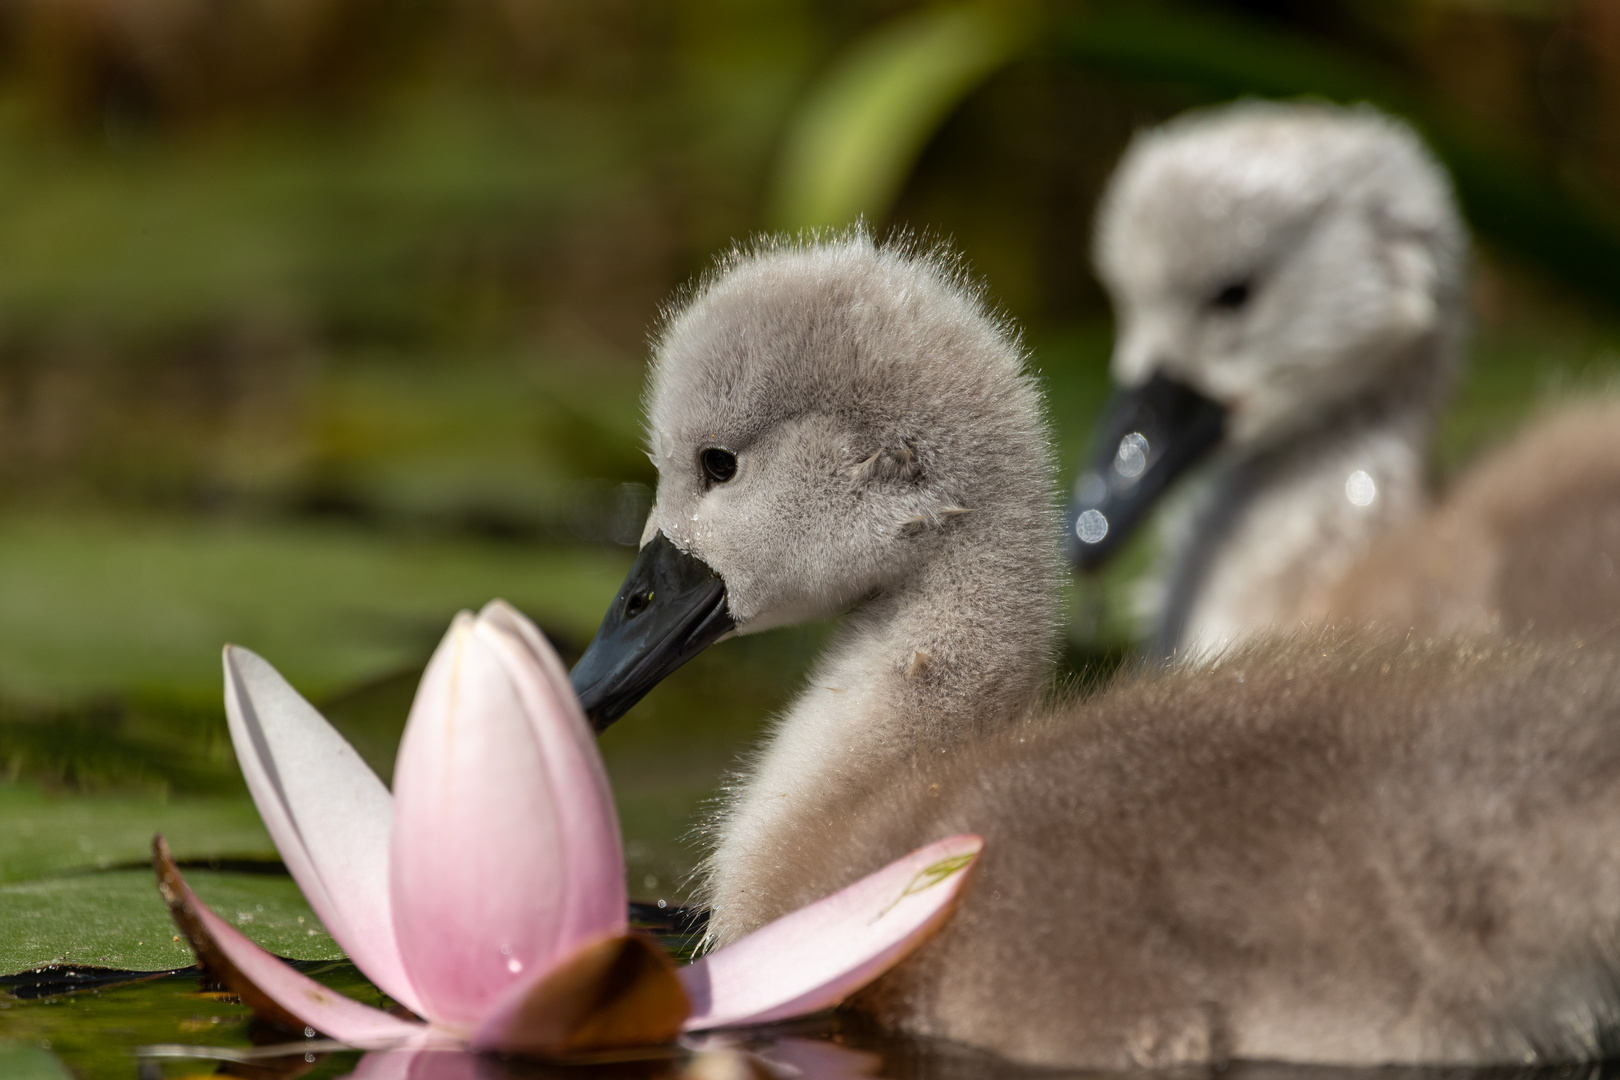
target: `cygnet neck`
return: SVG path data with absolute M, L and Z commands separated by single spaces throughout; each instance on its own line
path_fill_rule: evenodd
M 1219 461 L 1166 518 L 1165 537 L 1169 558 L 1154 648 L 1160 656 L 1210 657 L 1235 642 L 1272 629 L 1285 631 L 1329 616 L 1325 604 L 1330 586 L 1384 533 L 1417 515 L 1427 504 L 1428 447 L 1450 367 L 1440 357 L 1342 407 L 1320 422 L 1301 426 L 1293 435 Z
M 749 928 L 727 922 L 728 899 L 792 861 L 810 829 L 825 826 L 820 808 L 849 804 L 859 793 L 893 779 L 895 770 L 918 755 L 952 752 L 977 735 L 1023 716 L 1044 688 L 1058 636 L 1059 525 L 1048 491 L 1010 492 L 1000 507 L 982 507 L 944 522 L 935 536 L 918 539 L 933 546 L 911 575 L 855 605 L 815 666 L 803 691 L 782 715 L 721 816 L 705 875 L 714 935 L 722 941 Z

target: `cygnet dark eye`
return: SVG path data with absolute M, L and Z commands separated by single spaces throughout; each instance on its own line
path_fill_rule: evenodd
M 1212 306 L 1223 310 L 1235 311 L 1245 306 L 1250 298 L 1252 287 L 1250 281 L 1239 281 L 1226 284 L 1216 291 L 1210 300 Z
M 722 448 L 712 447 L 702 451 L 701 461 L 705 477 L 712 483 L 726 483 L 736 474 L 737 462 L 734 454 Z

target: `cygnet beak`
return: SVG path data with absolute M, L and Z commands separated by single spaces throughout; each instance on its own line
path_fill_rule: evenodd
M 1077 569 L 1092 570 L 1106 562 L 1178 475 L 1206 456 L 1219 444 L 1225 431 L 1226 410 L 1222 405 L 1159 371 L 1138 387 L 1116 390 L 1100 422 L 1097 449 L 1089 467 L 1080 474 L 1067 518 L 1070 557 Z
M 708 564 L 676 547 L 661 531 L 643 547 L 590 645 L 569 675 L 584 711 L 599 733 L 624 714 L 663 678 L 736 626 L 729 613 L 724 581 Z

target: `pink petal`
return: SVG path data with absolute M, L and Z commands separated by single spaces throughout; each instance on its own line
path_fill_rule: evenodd
M 322 923 L 353 961 L 383 991 L 417 1013 L 423 1012 L 416 990 L 407 977 L 396 945 L 388 881 L 389 838 L 392 826 L 392 799 L 387 789 L 343 737 L 264 660 L 247 649 L 228 645 L 224 651 L 226 715 L 240 766 L 257 807 L 285 863 Z
M 365 1055 L 346 1080 L 481 1080 L 489 1075 L 490 1062 L 481 1055 L 464 1051 L 446 1050 L 397 1049 L 371 1052 Z
M 976 835 L 962 834 L 928 845 L 832 895 L 788 915 L 682 969 L 679 973 L 694 1006 L 686 1030 L 775 1022 L 832 1007 L 894 966 L 944 923 L 984 841 Z
M 563 665 L 535 624 L 502 600 L 487 603 L 478 618 L 479 632 L 494 644 L 523 700 L 538 739 L 558 815 L 565 825 L 560 834 L 567 887 L 557 924 L 556 955 L 570 954 L 586 943 L 626 932 L 627 899 L 620 830 L 614 800 L 593 731 L 582 711 Z
M 419 1051 L 382 1050 L 368 1053 L 361 1058 L 352 1072 L 346 1075 L 342 1080 L 411 1080 L 413 1062 L 424 1053 Z
M 762 1042 L 750 1033 L 735 1031 L 709 1031 L 688 1035 L 682 1039 L 682 1045 L 730 1074 L 748 1075 L 773 1077 L 777 1080 L 851 1080 L 880 1076 L 885 1060 L 881 1054 L 852 1048 L 825 1038 L 775 1037 Z M 689 1066 L 688 1075 L 711 1075 L 706 1068 Z
M 161 871 L 164 888 L 178 894 L 170 903 L 179 903 L 197 920 L 210 943 L 251 986 L 234 988 L 238 993 L 255 988 L 302 1023 L 330 1037 L 359 1048 L 383 1047 L 421 1038 L 429 1033 L 425 1024 L 403 1020 L 332 991 L 304 975 L 249 940 L 200 901 L 172 863 Z
M 499 998 L 568 951 L 579 928 L 593 923 L 621 934 L 627 925 L 622 886 L 603 886 L 603 862 L 623 873 L 611 803 L 606 804 L 610 836 L 602 836 L 605 784 L 591 747 L 586 759 L 595 771 L 582 772 L 577 749 L 553 731 L 560 724 L 583 723 L 575 707 L 559 706 L 542 658 L 498 609 L 488 620 L 460 614 L 429 664 L 411 712 L 396 767 L 392 881 L 398 939 L 408 972 L 434 1020 L 468 1032 Z M 612 911 L 595 909 L 605 897 L 615 900 Z M 560 745 L 560 762 L 547 760 Z
M 773 1067 L 771 1072 L 779 1077 L 785 1071 L 802 1080 L 848 1080 L 882 1075 L 884 1060 L 880 1054 L 855 1049 L 822 1039 L 784 1038 L 773 1041 L 755 1053 Z

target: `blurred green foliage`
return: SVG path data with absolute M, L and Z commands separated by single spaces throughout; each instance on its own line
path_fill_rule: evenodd
M 1023 4 L 1005 2 L 926 8 L 894 21 L 855 44 L 819 81 L 790 126 L 776 171 L 771 224 L 786 229 L 839 227 L 859 218 L 883 221 L 928 137 L 970 91 L 1013 58 L 1032 36 L 1033 13 Z
M 35 513 L 0 521 L 0 684 L 23 700 L 45 701 L 123 695 L 134 702 L 213 711 L 220 698 L 219 650 L 228 641 L 265 654 L 311 697 L 321 697 L 416 662 L 434 646 L 454 613 L 502 594 L 546 625 L 565 648 L 583 646 L 630 563 L 630 551 L 616 547 L 522 545 L 472 538 L 434 539 L 337 523 Z
M 1406 117 L 1418 127 L 1450 170 L 1471 224 L 1487 237 L 1536 260 L 1570 284 L 1611 304 L 1620 301 L 1620 214 L 1546 167 L 1536 149 L 1497 124 L 1484 125 L 1438 94 L 1426 93 L 1395 65 L 1248 17 L 1180 3 L 1100 5 L 1071 21 L 1057 33 L 1057 49 L 1128 77 L 1175 78 L 1215 101 L 1242 94 L 1282 97 L 1311 96 L 1348 103 L 1367 102 Z
M 1107 322 L 1085 262 L 1090 209 L 1107 170 L 1134 128 L 1190 106 L 1246 93 L 1374 101 L 1414 118 L 1453 168 L 1474 220 L 1511 274 L 1522 258 L 1567 287 L 1610 298 L 1620 249 L 1615 213 L 1620 32 L 1604 4 L 1316 3 L 1061 2 L 996 4 L 693 0 L 673 4 L 323 0 L 140 4 L 127 0 L 12 0 L 0 9 L 0 500 L 200 513 L 335 514 L 374 525 L 574 542 L 623 539 L 653 477 L 636 446 L 641 347 L 662 300 L 732 240 L 766 225 L 840 225 L 856 216 L 952 238 L 1037 339 Z

